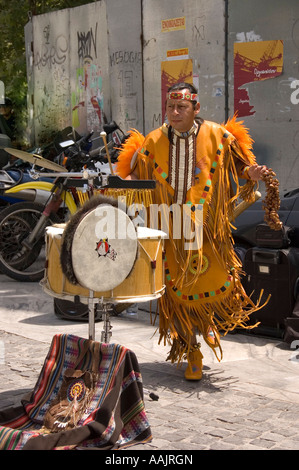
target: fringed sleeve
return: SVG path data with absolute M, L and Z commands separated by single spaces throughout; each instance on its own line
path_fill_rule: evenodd
M 237 187 L 235 199 L 238 197 L 246 201 L 251 201 L 255 199 L 254 190 L 256 183 L 249 178 L 248 173 L 248 168 L 252 165 L 256 164 L 256 158 L 253 152 L 253 145 L 254 141 L 250 135 L 248 129 L 244 125 L 244 121 L 237 121 L 237 115 L 235 114 L 232 118 L 228 120 L 224 126 L 235 138 L 230 145 L 231 154 L 233 159 L 230 170 Z M 240 187 L 238 179 L 240 178 L 247 180 L 246 184 Z

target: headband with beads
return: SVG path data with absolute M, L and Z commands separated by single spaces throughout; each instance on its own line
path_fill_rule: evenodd
M 180 100 L 197 101 L 198 96 L 196 93 L 192 93 L 188 91 L 174 91 L 167 93 L 166 99 Z

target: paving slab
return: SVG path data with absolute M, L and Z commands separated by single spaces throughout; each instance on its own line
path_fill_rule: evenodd
M 154 303 L 140 303 L 136 316 L 121 315 L 111 317 L 112 335 L 110 342 L 119 343 L 129 348 L 136 354 L 142 374 L 145 394 L 145 404 L 153 435 L 152 443 L 133 447 L 139 450 L 193 451 L 200 450 L 294 450 L 299 448 L 299 353 L 280 339 L 240 333 L 230 334 L 222 338 L 223 360 L 219 363 L 210 348 L 203 342 L 202 347 L 204 358 L 203 379 L 197 383 L 184 380 L 185 363 L 180 367 L 165 361 L 168 351 L 168 347 L 158 343 L 157 325 L 152 324 L 156 307 Z M 52 339 L 56 333 L 66 333 L 88 338 L 88 323 L 62 320 L 54 314 L 53 298 L 44 292 L 39 283 L 20 283 L 0 274 L 0 409 L 20 402 L 20 397 L 34 386 Z M 95 327 L 95 339 L 100 342 L 103 324 L 100 320 Z M 149 392 L 154 392 L 159 398 L 157 402 L 150 398 Z

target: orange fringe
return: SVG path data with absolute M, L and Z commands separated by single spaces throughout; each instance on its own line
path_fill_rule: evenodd
M 194 327 L 198 329 L 198 332 L 213 351 L 219 363 L 224 356 L 220 342 L 220 336 L 224 336 L 229 332 L 236 328 L 251 329 L 255 328 L 259 323 L 249 325 L 246 323 L 249 319 L 251 313 L 255 312 L 263 307 L 269 302 L 270 294 L 262 305 L 261 300 L 263 293 L 263 289 L 260 293 L 260 296 L 256 304 L 246 294 L 239 280 L 236 280 L 236 285 L 234 291 L 229 293 L 227 297 L 218 302 L 207 303 L 193 307 L 179 303 L 166 293 L 158 300 L 159 312 L 159 345 L 163 340 L 164 346 L 169 345 L 171 346 L 167 359 L 173 363 L 177 362 L 179 366 L 184 357 L 188 354 L 191 347 L 191 341 Z M 216 343 L 211 346 L 207 336 L 210 327 L 215 336 Z

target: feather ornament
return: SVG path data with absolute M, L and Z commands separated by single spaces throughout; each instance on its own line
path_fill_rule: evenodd
M 234 114 L 234 116 L 228 120 L 225 124 L 223 124 L 227 131 L 231 133 L 235 138 L 240 146 L 241 150 L 244 155 L 248 160 L 250 164 L 255 164 L 255 157 L 252 151 L 252 148 L 254 141 L 249 134 L 249 130 L 245 126 L 243 121 L 237 121 L 237 114 Z
M 122 178 L 126 178 L 132 171 L 131 161 L 136 152 L 143 146 L 144 140 L 144 136 L 140 132 L 133 128 L 129 133 L 130 135 L 122 145 L 121 148 L 116 165 L 116 174 Z

